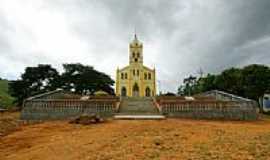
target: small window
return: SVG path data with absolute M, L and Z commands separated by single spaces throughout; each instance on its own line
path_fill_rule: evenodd
M 147 73 L 144 73 L 144 79 L 147 80 Z
M 128 76 L 126 72 L 125 75 L 125 79 L 128 79 Z
M 133 70 L 133 74 L 135 77 L 136 72 L 135 74 L 135 70 Z
M 138 59 L 140 56 L 140 54 L 138 52 L 137 55 Z
M 148 73 L 148 79 L 151 80 L 151 73 Z
M 135 52 L 133 52 L 133 57 L 135 57 Z
M 121 79 L 124 79 L 124 75 L 125 74 L 121 73 Z
M 137 60 L 139 59 L 135 58 L 135 62 L 139 61 Z

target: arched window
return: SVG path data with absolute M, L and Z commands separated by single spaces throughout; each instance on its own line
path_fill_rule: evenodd
M 133 52 L 133 57 L 135 57 L 135 52 Z
M 148 73 L 148 79 L 151 80 L 151 73 Z
M 125 79 L 128 79 L 128 76 L 126 72 L 125 75 Z
M 146 97 L 150 97 L 151 95 L 151 91 L 149 87 L 147 87 L 145 91 L 145 95 Z
M 134 68 L 133 72 L 133 76 L 134 76 L 136 75 L 135 71 L 136 72 Z
M 124 79 L 124 75 L 125 74 L 121 73 L 121 79 Z

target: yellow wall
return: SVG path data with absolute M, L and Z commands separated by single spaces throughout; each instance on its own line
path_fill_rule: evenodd
M 146 95 L 146 88 L 148 87 L 150 90 L 150 96 L 155 96 L 156 94 L 156 80 L 155 69 L 150 69 L 144 66 L 143 63 L 143 43 L 139 42 L 136 36 L 135 34 L 134 40 L 130 43 L 129 48 L 129 65 L 121 69 L 117 69 L 116 74 L 116 95 L 121 96 L 121 91 L 124 86 L 126 89 L 126 95 L 130 97 L 134 96 L 135 92 L 133 91 L 135 84 L 137 84 L 139 89 L 138 96 L 143 97 L 147 96 Z M 151 77 L 147 77 L 149 76 L 149 73 Z M 145 74 L 147 75 L 145 78 Z M 135 75 L 134 73 L 135 70 Z

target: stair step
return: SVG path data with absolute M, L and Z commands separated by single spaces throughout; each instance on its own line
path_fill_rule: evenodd
M 118 116 L 128 115 L 133 116 L 139 116 L 139 118 L 140 120 L 140 118 L 145 119 L 141 117 L 140 116 L 141 115 L 148 115 L 146 116 L 158 115 L 160 116 L 158 109 L 155 106 L 152 99 L 150 98 L 137 97 L 133 98 L 125 98 L 121 100 L 121 104 L 119 109 L 119 113 L 115 115 Z M 134 119 L 138 118 L 138 117 L 123 117 L 121 118 L 118 119 Z
M 134 119 L 139 120 L 162 120 L 166 118 L 164 115 L 115 115 L 114 117 L 115 119 L 130 120 Z
M 128 112 L 120 112 L 113 114 L 116 115 L 163 115 L 161 113 L 155 112 L 135 112 L 132 111 Z

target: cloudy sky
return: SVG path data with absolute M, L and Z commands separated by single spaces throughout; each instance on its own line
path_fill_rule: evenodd
M 128 64 L 128 44 L 133 38 L 135 27 L 139 38 L 144 44 L 144 64 L 150 67 L 156 67 L 159 88 L 163 91 L 176 91 L 178 85 L 182 82 L 183 78 L 191 74 L 197 74 L 200 68 L 206 73 L 215 73 L 232 66 L 239 67 L 253 63 L 270 65 L 270 0 L 141 0 L 23 0 L 0 0 L 0 77 L 10 79 L 17 79 L 27 66 L 34 66 L 40 63 L 50 64 L 62 71 L 60 64 L 78 62 L 93 66 L 98 70 L 105 72 L 115 78 L 115 71 L 117 66 L 122 67 Z

